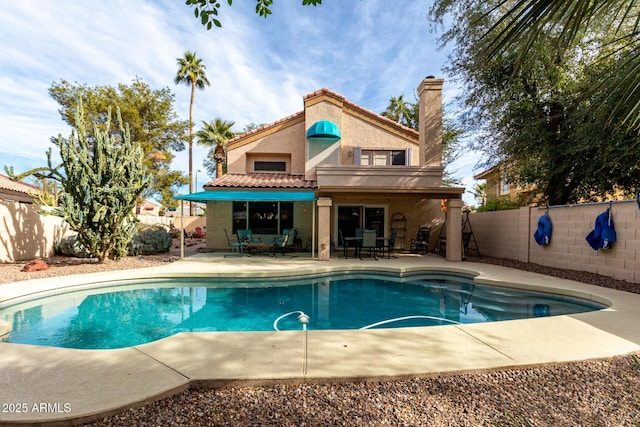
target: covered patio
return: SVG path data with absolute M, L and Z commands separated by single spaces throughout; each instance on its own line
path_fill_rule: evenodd
M 463 203 L 460 198 L 462 189 L 441 187 L 425 188 L 404 188 L 400 191 L 396 188 L 366 188 L 356 191 L 352 188 L 325 186 L 320 189 L 287 189 L 283 191 L 261 189 L 251 190 L 225 189 L 215 189 L 174 197 L 182 202 L 189 201 L 207 203 L 208 231 L 221 234 L 226 231 L 230 237 L 236 235 L 227 231 L 233 221 L 230 203 L 247 202 L 294 202 L 298 217 L 307 215 L 308 210 L 311 217 L 297 220 L 297 224 L 304 220 L 311 231 L 310 241 L 311 257 L 323 261 L 331 260 L 331 249 L 336 247 L 338 232 L 338 223 L 337 218 L 339 206 L 366 206 L 371 205 L 384 206 L 386 216 L 384 230 L 388 233 L 392 226 L 389 221 L 390 215 L 398 209 L 406 209 L 412 226 L 408 239 L 422 222 L 438 220 L 448 238 L 446 248 L 446 259 L 450 261 L 462 261 L 461 220 L 452 220 L 461 217 Z M 445 221 L 440 218 L 439 207 L 441 199 L 446 199 L 447 216 L 450 220 Z M 184 257 L 184 243 L 181 239 L 181 256 Z M 179 227 L 183 228 L 182 216 Z M 310 204 L 310 209 L 307 209 L 305 204 Z
M 314 191 L 289 189 L 285 191 L 245 190 L 215 189 L 184 195 L 180 195 L 173 198 L 181 201 L 181 207 L 184 208 L 184 202 L 198 202 L 207 204 L 207 210 L 217 208 L 217 202 L 301 202 L 312 204 L 311 215 L 311 257 L 315 259 L 316 253 L 315 249 L 316 247 L 317 232 L 316 223 L 316 203 L 317 199 Z M 184 233 L 181 231 L 181 257 L 184 258 Z M 181 215 L 180 224 L 180 229 L 184 230 L 184 219 Z M 207 218 L 213 218 L 213 214 L 207 213 Z

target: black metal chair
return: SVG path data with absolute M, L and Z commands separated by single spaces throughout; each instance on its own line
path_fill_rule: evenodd
M 420 226 L 416 234 L 416 237 L 411 239 L 410 248 L 410 253 L 422 253 L 426 254 L 429 250 L 429 244 L 431 227 L 425 226 Z
M 391 230 L 391 234 L 389 240 L 382 243 L 384 244 L 381 246 L 382 252 L 382 256 L 384 259 L 384 251 L 386 247 L 386 249 L 388 258 L 390 259 L 391 257 L 391 253 L 394 249 L 396 238 L 397 240 L 398 229 L 395 228 Z

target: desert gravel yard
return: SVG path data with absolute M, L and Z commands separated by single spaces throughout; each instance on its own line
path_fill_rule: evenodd
M 133 408 L 91 424 L 95 426 L 320 426 L 336 425 L 399 426 L 640 426 L 640 354 L 598 360 L 442 375 L 394 380 L 308 384 L 282 384 L 266 386 L 238 386 L 215 389 L 195 388 L 144 406 Z M 22 264 L 0 264 L 0 283 L 39 278 L 120 269 L 142 268 L 176 261 L 176 256 L 129 257 L 122 261 L 97 264 L 91 261 L 54 257 L 48 260 L 51 266 L 48 270 L 29 273 L 21 272 Z M 587 273 L 562 270 L 505 260 L 483 258 L 472 261 L 488 262 L 631 292 L 640 293 L 640 285 Z

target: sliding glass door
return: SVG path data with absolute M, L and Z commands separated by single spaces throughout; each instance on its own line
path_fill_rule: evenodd
M 381 237 L 385 235 L 386 206 L 374 205 L 337 205 L 336 225 L 336 240 L 341 247 L 344 243 L 341 237 L 352 237 L 356 235 L 356 229 L 361 229 L 376 230 L 377 236 Z

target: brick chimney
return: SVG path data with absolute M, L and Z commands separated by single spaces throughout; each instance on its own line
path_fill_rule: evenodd
M 420 165 L 433 166 L 442 166 L 442 121 L 443 117 L 442 100 L 442 90 L 444 79 L 437 79 L 432 76 L 427 76 L 420 84 L 418 88 L 419 102 L 419 141 Z

